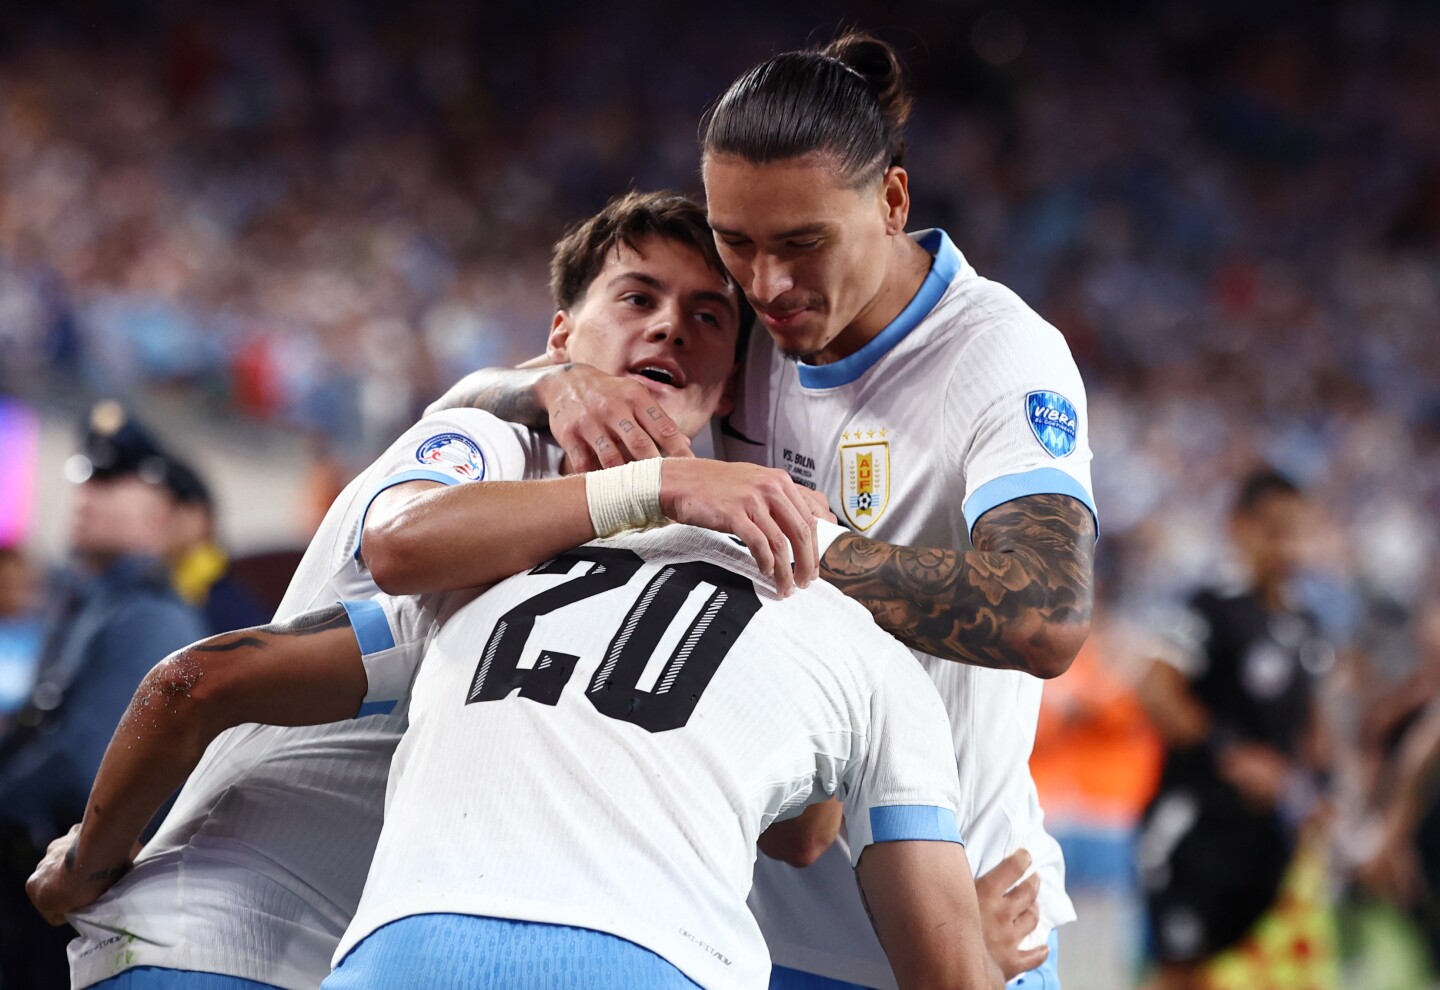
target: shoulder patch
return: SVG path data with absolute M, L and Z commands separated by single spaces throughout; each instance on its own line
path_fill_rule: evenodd
M 421 444 L 416 451 L 416 458 L 421 464 L 449 472 L 464 480 L 475 481 L 482 480 L 485 475 L 485 459 L 477 444 L 469 437 L 459 433 L 450 432 L 432 436 Z
M 1078 429 L 1078 418 L 1074 405 L 1063 396 L 1055 392 L 1042 390 L 1029 392 L 1025 398 L 1027 421 L 1037 441 L 1052 456 L 1058 458 L 1067 456 L 1075 449 Z

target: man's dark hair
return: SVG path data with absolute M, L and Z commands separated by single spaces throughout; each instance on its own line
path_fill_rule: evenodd
M 638 240 L 650 235 L 657 235 L 694 247 L 711 267 L 728 283 L 733 282 L 719 257 L 703 208 L 687 197 L 669 191 L 647 192 L 632 191 L 610 200 L 600 212 L 570 228 L 553 248 L 550 270 L 550 286 L 556 307 L 569 310 L 583 301 L 586 291 L 606 263 L 611 252 L 622 244 L 634 251 Z
M 817 153 L 828 157 L 844 177 L 857 187 L 879 179 L 887 167 L 904 164 L 904 129 L 913 102 L 904 85 L 899 57 L 890 45 L 866 34 L 850 31 L 821 49 L 778 54 L 738 77 L 702 122 L 702 153 L 732 155 L 757 165 Z
M 736 285 L 719 257 L 704 209 L 688 197 L 670 191 L 642 192 L 632 191 L 612 199 L 596 214 L 570 228 L 554 246 L 550 268 L 550 288 L 557 308 L 568 310 L 582 303 L 587 290 L 604 266 L 611 252 L 622 244 L 634 251 L 640 239 L 652 234 L 694 247 L 708 264 L 730 286 Z M 737 343 L 737 360 L 743 354 L 754 312 L 736 287 L 740 331 Z
M 1304 497 L 1300 487 L 1286 475 L 1271 467 L 1264 467 L 1253 472 L 1244 478 L 1239 487 L 1233 507 L 1234 513 L 1238 515 L 1252 511 L 1265 499 L 1277 495 L 1292 497 Z

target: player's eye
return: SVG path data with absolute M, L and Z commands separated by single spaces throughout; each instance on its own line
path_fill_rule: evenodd
M 722 324 L 719 318 L 714 312 L 702 311 L 696 312 L 696 318 L 714 327 L 718 327 Z
M 802 241 L 796 240 L 787 241 L 787 246 L 796 249 L 803 250 L 807 250 L 818 246 L 820 242 L 819 238 L 814 238 Z
M 650 297 L 644 293 L 636 292 L 630 292 L 621 296 L 621 301 L 637 306 L 644 306 L 648 307 L 651 303 Z
M 744 238 L 727 238 L 720 238 L 721 243 L 730 248 L 735 249 L 739 249 L 749 245 L 750 241 Z

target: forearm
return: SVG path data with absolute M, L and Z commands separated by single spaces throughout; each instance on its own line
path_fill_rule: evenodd
M 71 852 L 73 870 L 84 880 L 98 882 L 116 877 L 128 865 L 132 848 L 153 815 L 194 769 L 206 747 L 224 726 L 207 725 L 198 705 L 187 695 L 184 686 L 193 676 L 194 661 L 183 650 L 154 667 L 139 686 L 104 755 L 85 809 L 80 832 Z
M 1398 774 L 1395 784 L 1395 797 L 1386 815 L 1387 827 L 1397 834 L 1412 835 L 1427 806 L 1437 770 L 1440 766 L 1440 704 L 1432 704 L 1429 710 L 1404 737 L 1398 756 Z
M 365 558 L 379 587 L 391 594 L 416 594 L 483 586 L 538 565 L 554 555 L 587 542 L 595 536 L 589 512 L 583 475 L 534 481 L 488 482 L 427 489 L 416 493 L 372 523 L 367 521 L 363 545 Z
M 474 371 L 463 378 L 426 409 L 427 415 L 450 408 L 475 408 L 489 412 L 498 418 L 537 430 L 548 430 L 548 412 L 537 396 L 535 387 L 554 367 L 516 369 L 496 368 Z
M 898 547 L 847 534 L 836 539 L 821 561 L 821 576 L 868 608 L 879 626 L 908 646 L 943 659 L 990 668 L 1019 670 L 1041 677 L 1055 676 L 1067 669 L 1088 634 L 1092 608 L 1090 586 L 1077 587 L 1055 580 L 1043 560 L 1002 553 Z

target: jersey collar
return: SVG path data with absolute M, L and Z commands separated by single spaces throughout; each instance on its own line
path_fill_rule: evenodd
M 896 318 L 876 336 L 855 352 L 838 361 L 822 365 L 796 363 L 801 387 L 815 389 L 832 388 L 848 384 L 856 380 L 902 340 L 930 313 L 941 298 L 960 268 L 961 256 L 946 233 L 936 227 L 913 235 L 920 245 L 934 256 L 931 268 L 916 294 Z

